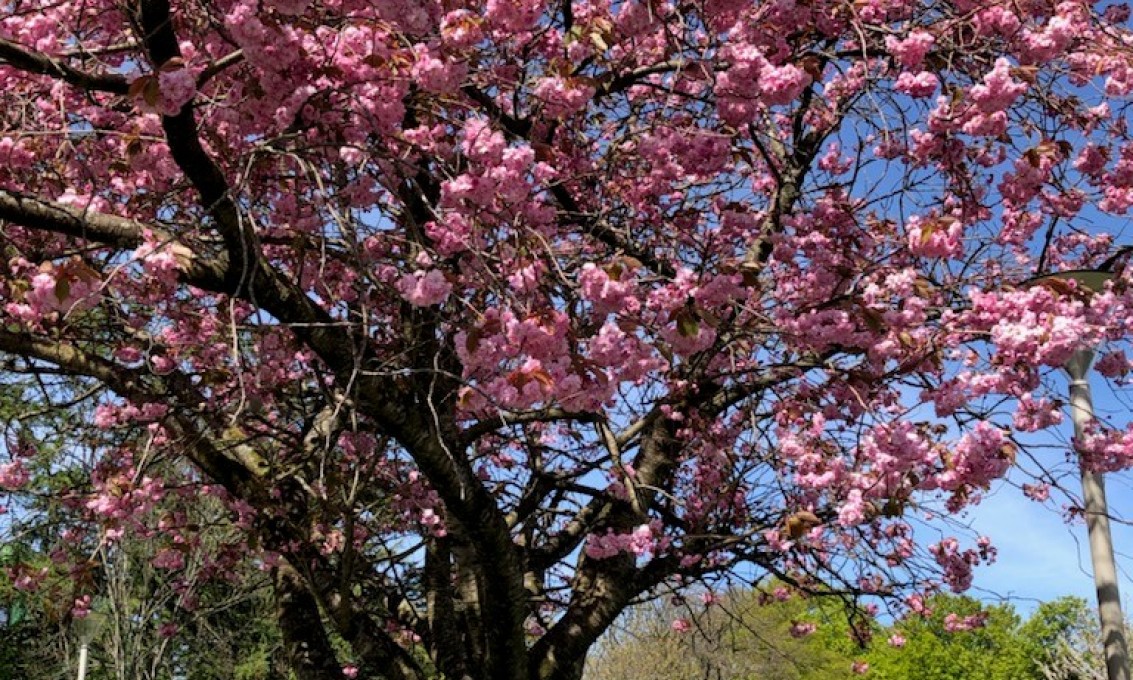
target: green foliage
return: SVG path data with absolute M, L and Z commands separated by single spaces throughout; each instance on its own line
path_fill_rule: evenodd
M 888 646 L 882 638 L 872 647 L 868 656 L 872 671 L 871 676 L 877 680 L 968 680 L 975 678 L 990 680 L 1021 680 L 1025 678 L 1039 678 L 1022 642 L 1020 619 L 1009 605 L 986 606 L 971 598 L 947 595 L 940 595 L 928 600 L 933 612 L 928 618 L 912 617 L 885 631 L 885 635 L 900 634 L 907 640 L 903 648 Z M 959 618 L 986 615 L 985 625 L 971 630 L 951 630 L 946 622 L 949 615 Z
M 1081 635 L 1087 626 L 1092 627 L 1095 623 L 1095 614 L 1084 599 L 1073 597 L 1064 597 L 1053 601 L 1040 604 L 1029 620 L 1022 626 L 1021 633 L 1028 652 L 1033 658 L 1041 658 L 1043 654 L 1063 642 Z
M 857 622 L 852 628 L 839 601 L 824 598 L 773 600 L 751 591 L 731 593 L 707 610 L 655 603 L 632 612 L 602 643 L 587 668 L 585 680 L 683 680 L 690 678 L 741 680 L 842 680 L 861 677 L 878 680 L 1047 680 L 1043 672 L 1050 651 L 1079 635 L 1088 610 L 1083 600 L 1064 598 L 1043 604 L 1025 623 L 1010 605 L 986 605 L 968 597 L 942 594 L 929 599 L 930 617 L 912 616 L 888 626 Z M 955 623 L 972 616 L 985 619 L 983 627 L 957 631 Z M 671 621 L 686 617 L 693 628 L 683 633 L 672 630 Z M 813 635 L 793 637 L 800 624 L 816 624 Z M 854 662 L 868 662 L 870 671 L 862 677 L 852 672 Z M 861 636 L 850 631 L 864 629 L 873 635 L 866 647 L 859 644 Z M 890 644 L 890 638 L 905 640 L 901 647 Z
M 1024 626 L 1024 641 L 1028 646 L 1028 653 L 1042 673 L 1045 680 L 1102 680 L 1107 676 L 1097 614 L 1083 599 L 1067 597 L 1040 605 L 1036 612 Z M 1130 631 L 1127 624 L 1125 638 L 1129 639 Z
M 827 630 L 811 635 L 800 635 L 797 626 L 824 619 L 827 613 L 818 608 L 819 602 L 796 599 L 785 601 L 770 600 L 753 591 L 736 591 L 727 594 L 709 608 L 703 609 L 668 603 L 654 603 L 631 613 L 620 628 L 602 642 L 587 667 L 585 680 L 636 680 L 700 678 L 739 680 L 846 680 L 853 677 L 850 670 L 853 657 L 846 655 L 850 645 L 833 644 L 830 635 L 846 638 L 844 625 L 836 634 Z M 678 619 L 687 620 L 691 628 L 685 632 L 674 630 L 672 622 Z

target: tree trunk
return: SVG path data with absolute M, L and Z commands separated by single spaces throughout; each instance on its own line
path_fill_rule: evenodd
M 316 601 L 299 574 L 291 565 L 284 562 L 274 570 L 274 585 L 277 607 L 277 616 L 284 641 L 285 652 L 291 668 L 299 680 L 346 680 L 326 633 Z

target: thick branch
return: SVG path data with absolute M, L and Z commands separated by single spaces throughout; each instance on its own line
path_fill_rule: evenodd
M 176 115 L 163 117 L 162 123 L 173 160 L 200 194 L 203 204 L 215 222 L 215 226 L 224 240 L 230 262 L 229 277 L 236 277 L 237 289 L 241 288 L 255 277 L 254 267 L 259 263 L 259 247 L 251 222 L 242 219 L 238 208 L 230 193 L 228 184 L 219 166 L 204 149 L 200 141 L 192 101 L 186 103 Z M 140 0 L 139 14 L 145 48 L 155 68 L 181 56 L 178 41 L 173 29 L 168 0 Z
M 597 561 L 583 554 L 580 559 L 572 602 L 566 613 L 532 649 L 532 676 L 541 680 L 576 680 L 578 666 L 590 647 L 643 588 L 631 554 Z M 640 508 L 647 508 L 653 503 L 659 489 L 668 487 L 679 452 L 680 442 L 672 436 L 670 420 L 659 419 L 651 421 L 643 435 L 641 450 L 634 462 L 638 487 L 632 491 L 636 497 L 633 502 L 611 501 L 603 513 L 601 525 L 626 534 L 643 520 Z M 712 394 L 704 394 L 703 398 L 710 399 Z
M 85 211 L 16 192 L 0 189 L 0 219 L 22 225 L 32 229 L 40 229 L 101 243 L 121 249 L 135 248 L 142 243 L 143 226 L 135 221 L 110 215 Z
M 6 64 L 20 70 L 30 73 L 45 75 L 62 80 L 77 87 L 91 91 L 100 91 L 123 95 L 128 93 L 129 83 L 124 76 L 117 74 L 93 74 L 74 68 L 65 62 L 35 51 L 8 40 L 0 39 L 0 64 Z
M 59 367 L 72 375 L 85 376 L 99 381 L 120 396 L 137 404 L 149 403 L 176 406 L 177 400 L 168 389 L 175 376 L 158 378 L 88 353 L 71 344 L 0 329 L 0 352 L 47 362 Z M 175 408 L 173 417 L 164 425 L 187 445 L 187 455 L 203 472 L 237 496 L 253 501 L 262 501 L 267 495 L 260 478 L 266 470 L 266 465 L 247 447 L 222 447 L 199 429 L 189 415 Z M 204 403 L 203 397 L 192 395 L 181 401 L 191 403 Z M 193 390 L 188 384 L 180 386 L 182 390 Z
M 597 413 L 587 412 L 575 412 L 555 407 L 550 407 L 536 410 L 511 412 L 503 410 L 494 418 L 477 422 L 464 429 L 461 434 L 461 445 L 466 446 L 471 445 L 484 436 L 504 428 L 520 424 L 538 422 L 555 422 L 567 420 L 578 422 L 595 422 L 598 418 Z
M 133 250 L 143 243 L 145 230 L 149 231 L 157 242 L 164 244 L 180 255 L 178 259 L 184 281 L 199 288 L 218 292 L 226 292 L 224 285 L 228 265 L 226 256 L 206 257 L 187 246 L 162 227 L 151 224 L 144 224 L 125 218 L 81 209 L 41 199 L 21 193 L 0 189 L 0 219 L 29 229 L 45 231 L 74 237 L 122 250 Z
M 325 631 L 315 598 L 311 594 L 297 571 L 287 563 L 282 563 L 274 571 L 274 584 L 277 606 L 277 619 L 283 636 L 285 652 L 291 668 L 300 680 L 346 680 Z

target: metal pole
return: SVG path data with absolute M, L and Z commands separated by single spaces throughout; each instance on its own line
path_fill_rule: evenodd
M 1130 680 L 1127 645 L 1109 522 L 1103 475 L 1089 471 L 1079 457 L 1083 498 L 1098 604 L 1108 680 Z M 1087 375 L 1094 356 L 1093 350 L 1083 349 L 1076 352 L 1064 368 L 1070 376 L 1070 405 L 1076 440 L 1082 441 L 1087 426 L 1093 419 L 1092 400 Z
M 85 680 L 88 663 L 88 644 L 84 641 L 80 647 L 78 667 L 78 673 L 77 680 Z

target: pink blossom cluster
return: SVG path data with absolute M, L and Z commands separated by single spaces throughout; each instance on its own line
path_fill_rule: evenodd
M 443 303 L 450 295 L 453 288 L 446 278 L 443 271 L 436 269 L 428 269 L 405 274 L 397 283 L 397 287 L 404 299 L 415 306 L 428 307 Z
M 1102 327 L 1094 322 L 1094 313 L 1080 301 L 1072 297 L 1058 295 L 1045 286 L 1034 286 L 1014 291 L 970 291 L 971 308 L 960 317 L 975 331 L 988 332 L 998 354 L 1004 362 L 1061 367 L 1080 347 L 1090 346 L 1101 339 Z
M 487 0 L 484 9 L 484 18 L 493 29 L 503 34 L 509 34 L 522 33 L 533 28 L 544 7 L 544 0 Z
M 980 612 L 976 614 L 968 615 L 962 617 L 955 613 L 950 613 L 945 616 L 944 623 L 944 627 L 947 632 L 958 632 L 974 630 L 982 627 L 986 624 L 988 612 Z
M 936 41 L 935 37 L 930 33 L 924 30 L 915 30 L 910 32 L 902 38 L 894 35 L 886 36 L 885 45 L 890 54 L 906 69 L 913 69 L 919 67 L 923 62 L 926 55 L 932 48 Z
M 180 266 L 176 254 L 176 248 L 173 244 L 163 243 L 156 237 L 152 230 L 146 229 L 143 234 L 143 242 L 133 253 L 135 259 L 141 263 L 145 273 L 166 286 L 174 283 Z
M 580 294 L 582 298 L 592 303 L 597 314 L 623 313 L 632 314 L 640 310 L 640 302 L 636 294 L 636 284 L 633 271 L 623 271 L 619 264 L 617 278 L 612 277 L 610 272 L 592 263 L 586 263 L 581 269 L 578 277 Z
M 592 559 L 606 559 L 622 553 L 627 553 L 640 557 L 648 557 L 666 549 L 669 543 L 669 539 L 660 533 L 661 528 L 659 521 L 639 525 L 630 533 L 618 533 L 610 529 L 604 534 L 592 534 L 587 540 L 585 548 L 585 554 Z
M 595 86 L 578 79 L 565 78 L 558 76 L 544 77 L 533 90 L 533 94 L 542 104 L 544 115 L 551 118 L 560 118 L 568 116 L 583 110 L 595 93 Z
M 945 470 L 935 477 L 935 482 L 944 490 L 955 490 L 965 487 L 987 488 L 990 483 L 1004 474 L 1013 462 L 1013 446 L 1006 438 L 1002 429 L 985 421 L 980 421 L 969 431 L 964 433 L 950 451 L 945 460 Z
M 30 472 L 24 464 L 22 460 L 17 459 L 0 465 L 0 489 L 11 491 L 19 490 L 27 484 L 30 480 Z
M 803 638 L 812 635 L 818 628 L 817 624 L 813 622 L 796 621 L 792 623 L 788 633 L 795 638 Z
M 130 470 L 101 479 L 96 478 L 95 492 L 85 505 L 92 515 L 102 521 L 109 523 L 130 519 L 155 507 L 164 497 L 166 493 L 165 485 L 162 480 L 145 476 L 136 480 L 129 474 Z
M 4 308 L 7 314 L 26 323 L 36 324 L 58 320 L 70 314 L 88 309 L 97 303 L 102 284 L 92 273 L 77 266 L 72 261 L 58 267 L 47 262 L 31 274 L 21 302 L 13 301 L 7 303 Z
M 1133 464 L 1133 426 L 1123 430 L 1104 428 L 1096 424 L 1079 440 L 1075 441 L 1075 449 L 1086 467 L 1096 472 L 1111 472 L 1128 468 Z
M 1003 57 L 997 59 L 992 70 L 985 75 L 982 83 L 973 86 L 969 89 L 968 97 L 982 113 L 988 114 L 1005 111 L 1016 99 L 1026 91 L 1028 87 L 1026 83 L 1015 79 L 1011 72 L 1011 63 Z
M 954 592 L 963 592 L 971 586 L 973 575 L 973 568 L 984 559 L 979 551 L 972 549 L 960 550 L 958 541 L 954 538 L 947 538 L 939 543 L 929 546 L 929 552 L 943 569 L 943 576 L 945 581 Z
M 720 115 L 727 122 L 734 125 L 750 121 L 761 110 L 769 106 L 785 105 L 796 99 L 812 81 L 812 76 L 795 64 L 774 64 L 759 46 L 747 44 L 740 44 L 730 48 L 725 56 L 730 67 L 720 75 L 717 83 Z
M 414 46 L 415 62 L 411 71 L 414 81 L 425 90 L 437 94 L 449 94 L 459 88 L 467 73 L 467 68 L 462 62 L 445 59 L 442 55 L 438 55 L 428 46 L 419 44 Z
M 904 72 L 899 75 L 894 84 L 894 89 L 911 97 L 918 98 L 926 98 L 931 96 L 936 92 L 940 85 L 939 77 L 930 71 L 921 71 L 916 73 Z
M 1014 428 L 1022 432 L 1032 432 L 1058 425 L 1062 422 L 1063 416 L 1058 404 L 1049 398 L 1034 398 L 1031 393 L 1025 393 L 1019 396 L 1013 420 Z
M 1133 369 L 1133 365 L 1123 350 L 1115 350 L 1106 353 L 1100 357 L 1094 365 L 1094 369 L 1100 374 L 1108 378 L 1115 379 L 1125 378 Z
M 1021 37 L 1022 47 L 1020 57 L 1024 61 L 1032 63 L 1048 62 L 1065 53 L 1075 40 L 1090 40 L 1092 32 L 1088 10 L 1077 2 L 1059 2 L 1054 13 L 1041 28 L 1025 29 Z
M 167 69 L 161 69 L 157 75 L 160 98 L 158 109 L 163 115 L 175 115 L 187 104 L 191 101 L 196 94 L 196 75 L 191 69 L 183 67 Z

